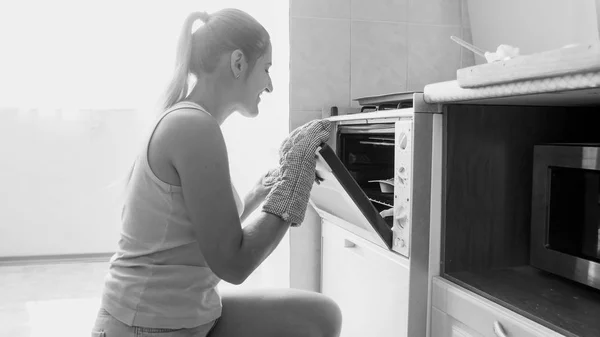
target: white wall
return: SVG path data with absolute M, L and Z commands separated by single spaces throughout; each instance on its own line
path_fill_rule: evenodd
M 519 47 L 522 54 L 529 54 L 559 48 L 568 44 L 577 43 L 584 43 L 598 40 L 598 31 L 596 5 L 596 0 L 468 0 L 468 7 L 473 43 L 481 48 L 494 52 L 499 44 L 507 44 Z M 484 58 L 477 57 L 476 62 L 481 63 L 485 62 Z
M 0 193 L 0 257 L 100 253 L 112 252 L 116 248 L 120 211 L 119 197 L 120 186 L 109 186 L 123 177 L 132 160 L 142 126 L 133 111 L 63 111 L 35 109 L 3 109 L 0 113 L 0 153 L 2 157 L 2 187 Z

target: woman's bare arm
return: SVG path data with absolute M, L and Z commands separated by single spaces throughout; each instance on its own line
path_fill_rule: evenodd
M 207 263 L 216 275 L 229 283 L 240 284 L 251 274 L 278 245 L 290 225 L 278 217 L 267 213 L 262 213 L 242 229 L 236 208 L 232 190 L 225 142 L 219 126 L 213 118 L 205 114 L 200 114 L 196 111 L 183 111 L 173 114 L 163 120 L 165 131 L 164 141 L 168 142 L 170 160 L 180 177 L 185 203 L 195 230 L 195 234 Z

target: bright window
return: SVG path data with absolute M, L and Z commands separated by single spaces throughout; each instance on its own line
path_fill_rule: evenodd
M 0 195 L 0 256 L 56 255 L 107 252 L 114 250 L 117 241 L 120 210 L 119 191 L 109 185 L 124 176 L 146 135 L 146 126 L 157 115 L 154 109 L 172 72 L 177 38 L 184 19 L 190 11 L 213 11 L 227 7 L 235 7 L 246 11 L 262 23 L 271 34 L 274 64 L 271 71 L 275 89 L 272 95 L 264 95 L 259 118 L 247 119 L 235 114 L 223 127 L 228 146 L 233 180 L 241 194 L 246 192 L 262 173 L 277 163 L 277 147 L 288 131 L 289 43 L 288 2 L 279 0 L 168 0 L 152 1 L 130 0 L 77 1 L 71 0 L 17 0 L 0 2 L 0 149 L 4 187 Z

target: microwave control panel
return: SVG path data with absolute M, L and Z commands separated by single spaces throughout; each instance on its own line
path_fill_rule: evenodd
M 409 258 L 410 246 L 411 217 L 410 215 L 411 207 L 412 183 L 411 179 L 412 175 L 412 164 L 413 118 L 404 118 L 395 123 L 395 152 L 394 156 L 395 160 L 394 167 L 394 206 L 393 225 L 392 229 L 393 233 L 393 250 Z

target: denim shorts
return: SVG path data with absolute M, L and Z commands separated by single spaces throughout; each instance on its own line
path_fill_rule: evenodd
M 93 337 L 207 337 L 216 324 L 218 319 L 206 324 L 193 328 L 172 329 L 139 327 L 126 325 L 109 314 L 103 307 L 99 312 L 93 329 L 91 335 Z

